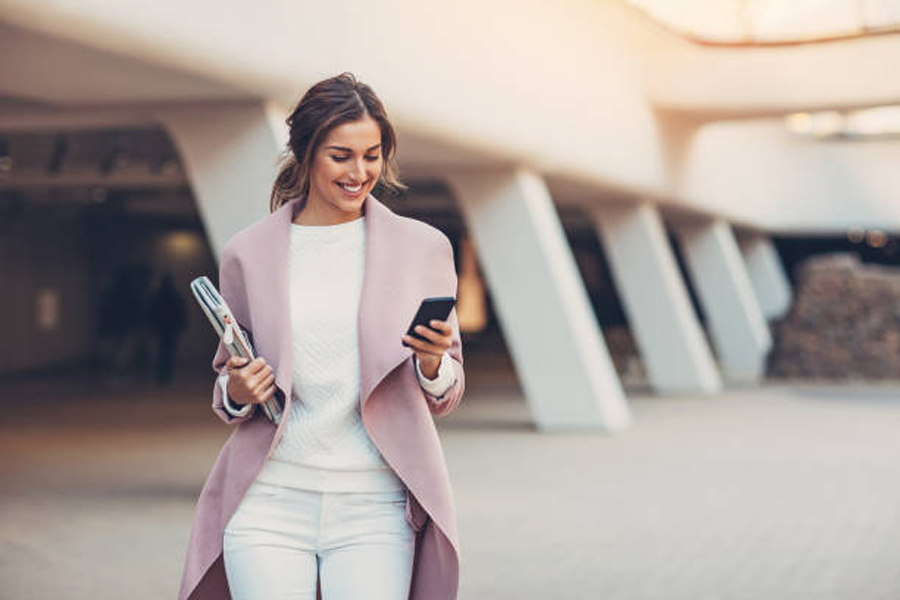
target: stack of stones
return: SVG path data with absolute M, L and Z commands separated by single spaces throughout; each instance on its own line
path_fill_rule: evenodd
M 794 303 L 790 312 L 775 328 L 775 341 L 769 362 L 770 376 L 795 378 L 898 379 L 900 375 L 900 268 L 862 264 L 854 254 L 834 254 L 810 258 L 798 268 L 794 293 Z

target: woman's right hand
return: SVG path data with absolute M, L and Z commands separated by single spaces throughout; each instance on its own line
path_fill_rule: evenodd
M 248 364 L 245 357 L 231 356 L 226 364 L 228 372 L 227 392 L 229 399 L 238 404 L 259 404 L 264 403 L 273 398 L 276 388 L 274 384 L 275 378 L 273 370 L 262 357 L 258 357 Z

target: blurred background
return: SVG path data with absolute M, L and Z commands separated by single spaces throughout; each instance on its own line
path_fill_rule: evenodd
M 349 70 L 379 94 L 399 134 L 399 164 L 407 192 L 375 194 L 394 211 L 438 226 L 454 244 L 468 388 L 462 408 L 438 423 L 457 495 L 463 550 L 462 598 L 896 598 L 900 593 L 900 471 L 895 464 L 900 403 L 900 0 L 612 0 L 408 2 L 260 2 L 230 7 L 204 0 L 145 4 L 107 0 L 0 0 L 0 456 L 0 598 L 164 598 L 176 594 L 196 497 L 228 430 L 209 412 L 216 338 L 187 287 L 200 274 L 217 280 L 217 256 L 231 235 L 268 213 L 269 194 L 287 134 L 283 119 L 311 84 Z

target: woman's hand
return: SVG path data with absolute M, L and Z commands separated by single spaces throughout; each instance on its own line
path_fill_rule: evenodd
M 229 399 L 238 404 L 258 404 L 265 403 L 273 397 L 276 389 L 274 383 L 275 377 L 272 369 L 262 357 L 258 357 L 248 364 L 245 357 L 232 356 L 226 363 L 229 376 L 227 384 L 227 392 Z
M 448 321 L 432 320 L 428 323 L 431 328 L 421 325 L 416 326 L 415 331 L 427 340 L 420 340 L 409 335 L 405 335 L 401 338 L 413 348 L 418 360 L 423 375 L 429 379 L 436 379 L 443 354 L 452 346 L 452 328 Z

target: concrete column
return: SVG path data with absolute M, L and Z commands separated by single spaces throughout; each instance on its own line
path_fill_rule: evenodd
M 773 244 L 768 236 L 753 233 L 739 236 L 739 245 L 744 258 L 752 285 L 764 316 L 768 319 L 776 319 L 786 314 L 791 305 L 792 299 L 792 289 L 781 260 Z
M 630 423 L 630 412 L 549 192 L 542 178 L 525 170 L 484 172 L 456 172 L 448 177 L 478 251 L 483 271 L 532 414 L 538 427 L 543 430 L 584 429 L 620 430 Z
M 754 293 L 746 267 L 731 228 L 726 222 L 716 220 L 677 227 L 677 232 L 692 280 L 699 296 L 722 367 L 729 378 L 741 381 L 756 381 L 764 375 L 766 355 L 772 344 L 768 327 Z
M 210 243 L 217 258 L 229 238 L 239 230 L 269 213 L 270 192 L 277 172 L 279 152 L 285 147 L 287 139 L 286 115 L 272 105 L 261 103 L 206 103 L 153 108 L 154 115 L 164 126 L 173 139 L 187 172 Z
M 645 364 L 651 385 L 658 393 L 717 393 L 721 388 L 721 382 L 716 365 L 691 303 L 668 240 L 665 228 L 655 207 L 647 204 L 624 206 L 599 206 L 592 211 L 617 289 L 621 296 L 631 329 Z

